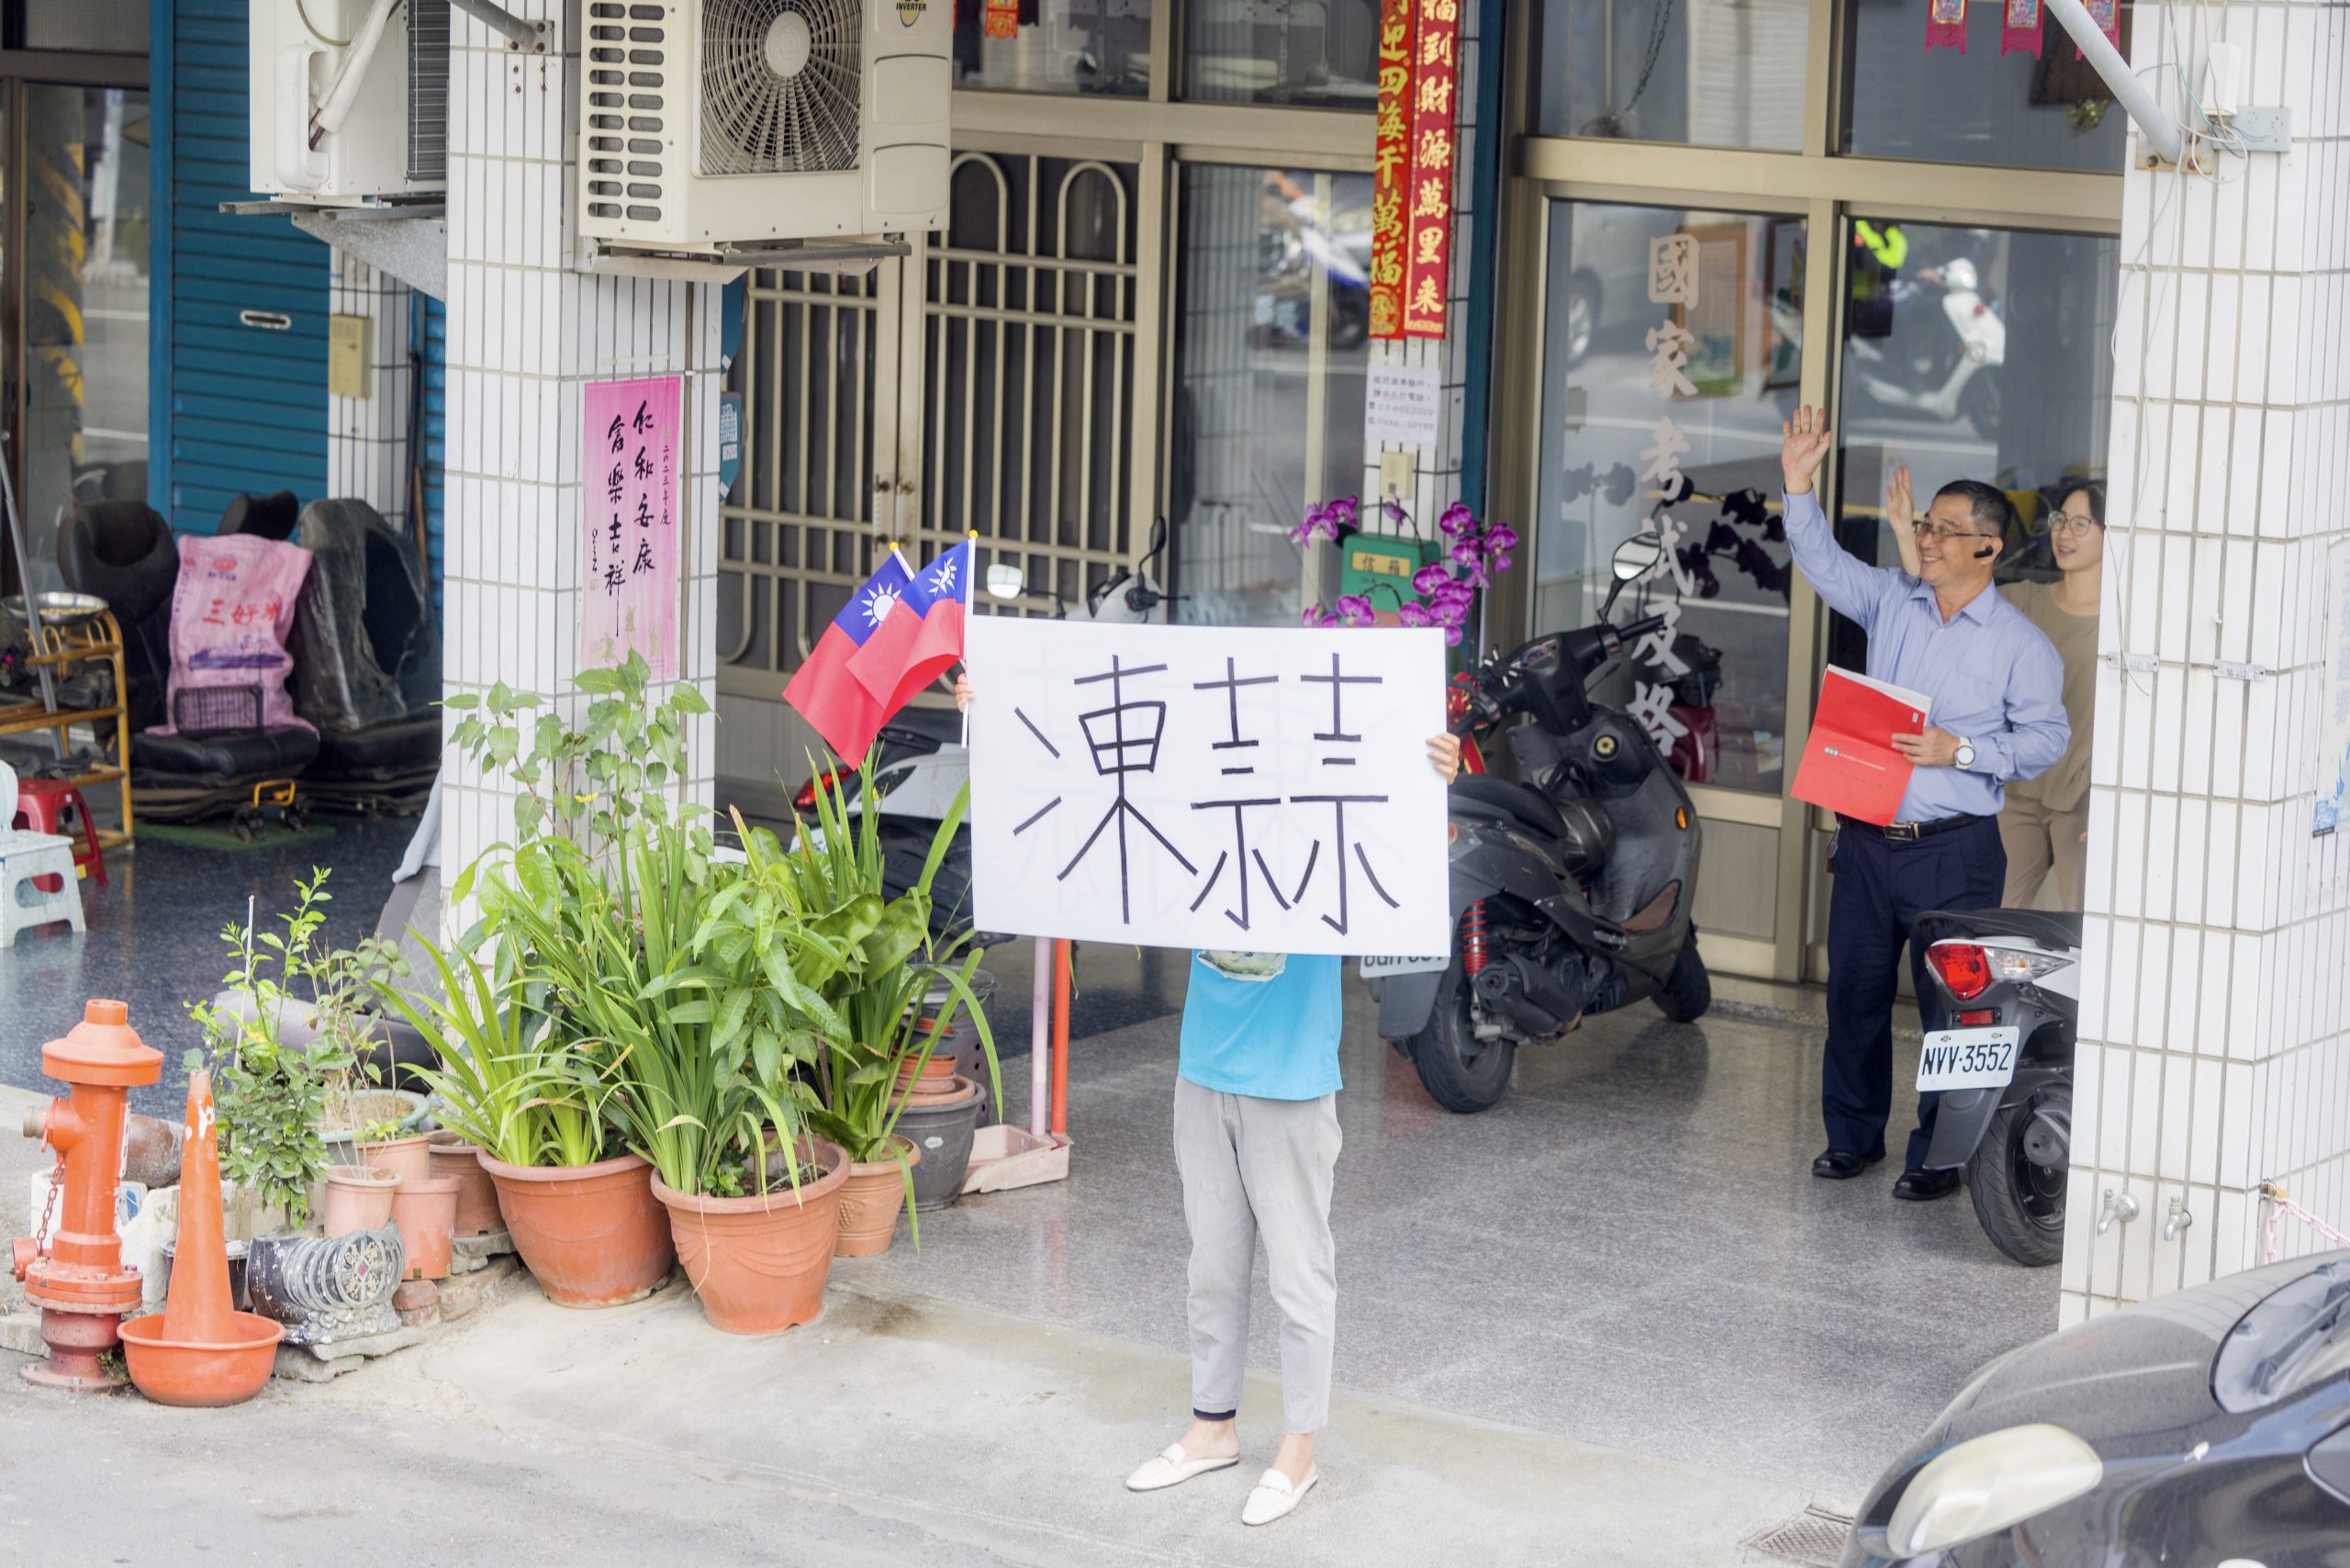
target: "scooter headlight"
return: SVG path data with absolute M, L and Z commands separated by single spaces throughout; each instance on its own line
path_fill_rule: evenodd
M 1925 1465 L 1904 1491 L 1886 1529 L 1891 1551 L 1904 1557 L 1935 1551 L 2006 1529 L 2091 1491 L 2102 1478 L 2102 1460 L 2083 1439 L 2060 1427 L 2042 1423 L 2008 1428 L 1953 1446 Z

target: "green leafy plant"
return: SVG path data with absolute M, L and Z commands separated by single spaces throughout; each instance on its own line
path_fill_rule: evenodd
M 820 940 L 804 945 L 798 979 L 825 1004 L 807 1011 L 818 1026 L 813 1065 L 818 1101 L 810 1113 L 810 1125 L 863 1163 L 895 1158 L 905 1173 L 911 1200 L 911 1167 L 894 1133 L 907 1098 L 899 1082 L 901 1068 L 918 1071 L 936 1047 L 939 1033 L 921 1027 L 921 1004 L 933 984 L 942 980 L 974 1021 L 998 1104 L 1002 1099 L 1000 1067 L 989 1025 L 969 983 L 982 956 L 963 935 L 937 941 L 930 933 L 931 887 L 968 807 L 968 785 L 940 823 L 916 882 L 894 899 L 885 899 L 884 862 L 874 812 L 849 813 L 845 786 L 819 773 L 814 830 L 803 831 L 781 867 L 794 904 Z M 869 756 L 860 778 L 863 799 L 875 799 Z
M 233 1000 L 226 1006 L 203 999 L 187 1004 L 206 1044 L 185 1055 L 185 1068 L 211 1067 L 224 1175 L 256 1192 L 263 1203 L 283 1207 L 291 1224 L 299 1226 L 308 1217 L 308 1195 L 326 1159 L 320 1127 L 330 1121 L 349 1126 L 353 1100 L 375 1076 L 363 1054 L 369 1041 L 364 1001 L 401 967 L 390 945 L 371 940 L 352 950 L 330 949 L 323 940 L 328 869 L 316 868 L 308 880 L 297 879 L 295 909 L 278 917 L 278 931 L 233 921 L 222 932 L 232 963 L 223 981 Z M 296 1044 L 282 1038 L 293 1023 L 308 1024 L 310 1038 Z
M 502 1162 L 519 1166 L 581 1166 L 601 1159 L 608 1134 L 604 1109 L 611 1092 L 610 1080 L 597 1073 L 580 1040 L 556 1026 L 514 972 L 515 950 L 509 943 L 498 945 L 496 973 L 471 952 L 444 955 L 419 932 L 438 974 L 440 996 L 420 997 L 386 987 L 384 1003 L 416 1028 L 433 1047 L 438 1063 L 412 1070 L 442 1098 L 441 1123 Z

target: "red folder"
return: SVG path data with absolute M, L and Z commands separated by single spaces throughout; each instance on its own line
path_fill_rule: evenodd
M 1914 766 L 1891 746 L 1896 734 L 1919 734 L 1925 725 L 1930 700 L 1921 694 L 1830 666 L 1827 670 L 1792 791 L 1796 799 L 1880 826 L 1894 821 Z

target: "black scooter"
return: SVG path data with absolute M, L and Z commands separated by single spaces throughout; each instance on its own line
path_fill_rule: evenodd
M 1449 890 L 1455 940 L 1443 957 L 1362 959 L 1380 1008 L 1379 1033 L 1413 1061 L 1432 1099 L 1457 1114 L 1484 1110 L 1503 1098 L 1518 1045 L 1554 1038 L 1590 1015 L 1652 998 L 1670 1019 L 1694 1021 L 1710 1007 L 1711 990 L 1691 923 L 1702 838 L 1692 800 L 1640 724 L 1626 713 L 1590 702 L 1585 684 L 1632 640 L 1663 623 L 1660 616 L 1616 628 L 1606 619 L 1620 590 L 1659 559 L 1662 542 L 1646 532 L 1617 548 L 1612 588 L 1596 625 L 1537 639 L 1475 669 L 1469 711 L 1455 726 L 1463 731 L 1522 713 L 1530 721 L 1507 731 L 1511 749 L 1531 787 L 1474 773 L 1458 778 L 1449 795 Z

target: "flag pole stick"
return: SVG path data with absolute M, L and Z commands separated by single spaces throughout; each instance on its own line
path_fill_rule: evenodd
M 968 554 L 963 588 L 963 596 L 965 613 L 963 631 L 966 648 L 973 602 L 972 596 L 973 580 L 977 575 L 977 532 L 967 532 Z M 961 745 L 968 750 L 969 743 L 969 726 L 968 708 L 961 712 Z M 968 674 L 968 658 L 958 661 Z

